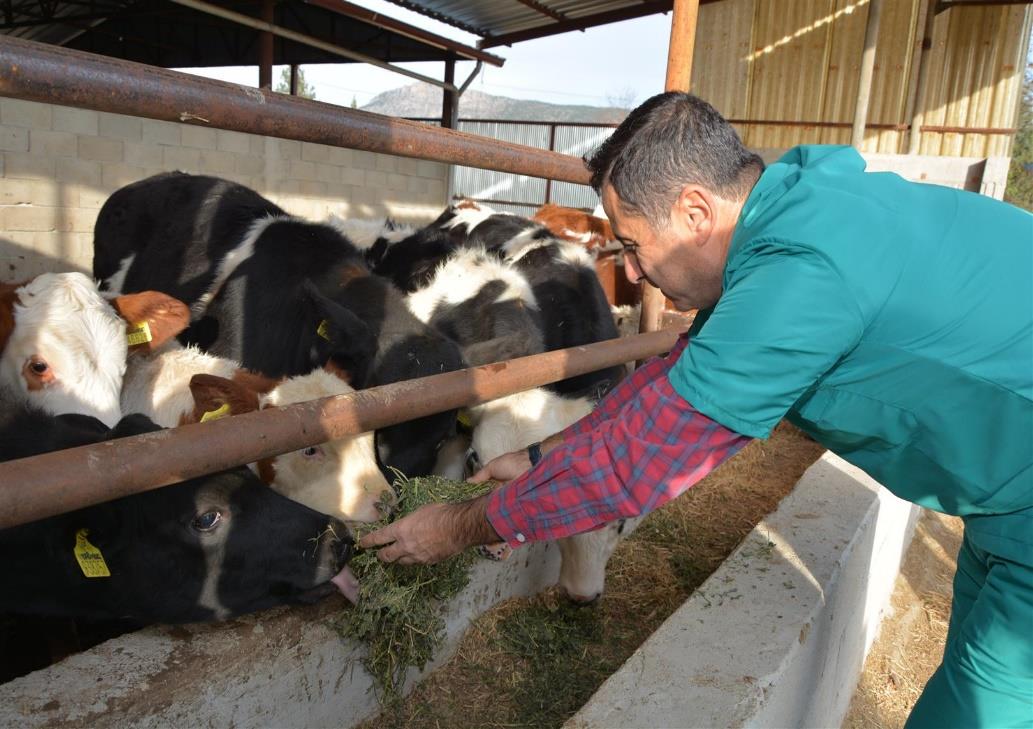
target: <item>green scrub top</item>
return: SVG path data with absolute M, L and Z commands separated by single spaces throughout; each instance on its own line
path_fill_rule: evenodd
M 1033 564 L 1033 216 L 1014 207 L 974 193 L 906 181 L 894 173 L 866 173 L 864 159 L 851 147 L 801 145 L 766 169 L 745 203 L 730 246 L 721 298 L 713 309 L 700 315 L 695 335 L 669 375 L 675 389 L 699 411 L 746 436 L 765 437 L 784 416 L 834 452 L 866 471 L 898 496 L 935 510 L 965 517 L 968 531 L 983 549 Z

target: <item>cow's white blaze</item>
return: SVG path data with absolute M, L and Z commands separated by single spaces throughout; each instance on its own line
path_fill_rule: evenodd
M 218 264 L 215 277 L 205 293 L 191 306 L 192 318 L 196 320 L 204 314 L 212 300 L 217 296 L 225 283 L 237 268 L 254 254 L 254 247 L 256 242 L 270 225 L 279 222 L 293 222 L 301 219 L 288 215 L 278 215 L 272 214 L 255 221 L 241 240 Z
M 376 521 L 380 516 L 377 503 L 390 504 L 393 500 L 393 492 L 376 463 L 373 433 L 367 433 L 341 438 L 308 448 L 280 455 L 273 460 L 275 476 L 271 486 L 284 495 L 317 511 L 347 521 Z M 353 392 L 353 388 L 334 375 L 323 370 L 317 370 L 309 374 L 286 380 L 261 399 L 263 406 L 279 406 Z
M 14 327 L 0 355 L 0 384 L 13 396 L 53 414 L 79 413 L 93 416 L 112 427 L 120 418 L 119 397 L 126 363 L 127 347 L 125 323 L 100 293 L 92 280 L 80 273 L 41 274 L 15 291 L 18 300 L 13 305 Z M 45 384 L 27 377 L 27 367 L 38 360 L 46 363 Z
M 110 277 L 104 281 L 106 291 L 112 294 L 121 294 L 126 276 L 136 257 L 136 253 L 132 253 L 124 258 L 121 262 L 117 271 Z

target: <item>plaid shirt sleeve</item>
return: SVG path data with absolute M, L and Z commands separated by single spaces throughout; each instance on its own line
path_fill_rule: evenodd
M 537 466 L 491 493 L 487 509 L 487 518 L 503 540 L 515 548 L 526 542 L 555 539 L 594 529 L 608 522 L 652 511 L 685 491 L 739 450 L 750 440 L 698 412 L 674 390 L 661 364 L 667 360 L 653 360 L 660 374 L 651 379 L 632 377 L 628 383 L 632 388 L 608 405 L 613 415 L 571 429 L 568 439 L 547 454 Z M 667 367 L 678 357 L 673 351 Z M 621 394 L 621 387 L 610 396 Z
M 670 353 L 663 357 L 654 357 L 636 370 L 631 375 L 620 382 L 618 386 L 603 398 L 591 413 L 565 429 L 562 433 L 565 440 L 590 431 L 604 421 L 614 417 L 627 402 L 648 383 L 664 374 L 671 368 L 688 343 L 688 333 L 683 333 Z

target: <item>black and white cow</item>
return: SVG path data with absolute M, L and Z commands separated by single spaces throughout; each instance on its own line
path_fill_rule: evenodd
M 346 568 L 352 544 L 344 525 L 280 495 L 265 486 L 245 466 L 0 531 L 0 557 L 7 566 L 0 598 L 0 612 L 99 619 L 128 618 L 144 623 L 180 623 L 223 619 L 284 604 L 312 602 L 339 590 L 354 593 L 354 579 Z M 92 417 L 77 415 L 54 416 L 15 404 L 0 412 L 0 461 L 30 456 L 44 451 L 92 443 L 158 430 L 157 426 L 140 414 L 124 417 L 112 430 Z M 87 570 L 102 563 L 106 576 L 87 576 Z
M 460 368 L 463 364 L 457 345 L 415 318 L 406 308 L 403 294 L 388 281 L 370 274 L 363 252 L 331 223 L 314 223 L 292 217 L 247 187 L 215 178 L 176 173 L 153 176 L 116 191 L 102 207 L 95 232 L 95 276 L 109 275 L 108 286 L 128 291 L 145 285 L 175 295 L 191 306 L 194 320 L 186 339 L 213 354 L 239 362 L 244 368 L 275 377 L 304 374 L 332 359 L 357 389 Z M 384 472 L 397 469 L 410 476 L 429 474 L 436 448 L 454 429 L 454 411 L 381 430 L 376 438 Z
M 307 282 L 332 293 L 342 271 L 368 272 L 361 252 L 331 226 L 296 219 L 249 188 L 222 179 L 175 172 L 156 175 L 120 188 L 106 200 L 95 225 L 93 273 L 108 290 L 118 293 L 155 289 L 185 302 L 191 309 L 191 326 L 179 339 L 273 377 L 303 374 L 325 363 L 326 345 L 318 333 L 319 323 L 328 317 L 305 292 Z
M 408 306 L 415 316 L 460 344 L 464 358 L 469 365 L 474 366 L 530 355 L 544 351 L 539 308 L 529 282 L 522 273 L 504 264 L 496 255 L 478 247 L 471 246 L 458 249 L 446 258 L 434 269 L 429 282 L 409 295 Z

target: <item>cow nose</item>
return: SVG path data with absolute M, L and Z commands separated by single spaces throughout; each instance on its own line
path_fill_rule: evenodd
M 576 607 L 587 607 L 597 603 L 602 594 L 602 591 L 597 592 L 590 596 L 585 596 L 574 593 L 568 590 L 564 589 L 564 592 L 569 600 L 574 603 Z
M 337 560 L 338 567 L 346 565 L 351 558 L 355 543 L 350 534 L 346 534 L 343 538 L 334 543 L 334 556 Z

